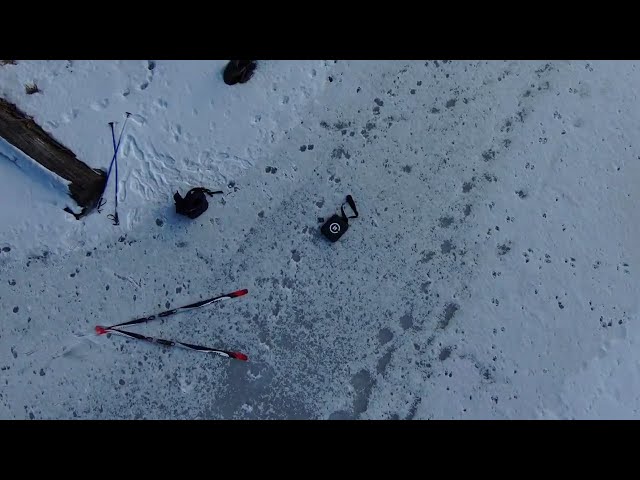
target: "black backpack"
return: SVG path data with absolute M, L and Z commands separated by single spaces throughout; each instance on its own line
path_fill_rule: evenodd
M 222 191 L 211 191 L 203 187 L 192 188 L 183 198 L 177 191 L 174 195 L 174 199 L 176 206 L 176 213 L 187 216 L 192 219 L 196 218 L 206 211 L 208 207 L 208 202 L 205 193 L 211 196 L 214 194 L 222 194 Z

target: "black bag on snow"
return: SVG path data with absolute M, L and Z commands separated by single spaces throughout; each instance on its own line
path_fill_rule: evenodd
M 357 218 L 359 215 L 354 201 L 351 195 L 347 195 L 346 201 L 356 215 L 354 215 L 347 217 L 344 210 L 344 203 L 341 207 L 341 215 L 334 214 L 325 222 L 321 228 L 321 232 L 330 242 L 335 242 L 341 238 L 347 230 L 349 226 L 348 220 L 351 218 Z
M 174 195 L 174 199 L 176 206 L 176 213 L 195 219 L 208 209 L 208 202 L 205 193 L 211 196 L 214 194 L 222 194 L 222 191 L 210 191 L 209 189 L 202 187 L 195 188 L 192 188 L 183 198 L 178 191 Z

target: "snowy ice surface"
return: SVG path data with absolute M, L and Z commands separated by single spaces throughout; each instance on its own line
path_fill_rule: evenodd
M 70 202 L 63 183 L 3 142 L 0 151 L 0 418 L 638 418 L 640 388 L 638 252 L 640 160 L 637 62 L 431 61 L 263 61 L 247 85 L 226 86 L 219 77 L 226 61 L 24 61 L 0 67 L 0 95 L 17 104 L 90 166 L 107 168 L 112 147 L 107 122 L 122 119 L 126 110 L 135 113 L 124 137 L 120 164 L 119 228 L 105 218 L 113 204 L 111 189 L 104 214 L 93 214 L 79 222 L 60 210 Z M 122 321 L 245 287 L 250 295 L 130 330 L 248 353 L 247 363 L 111 337 L 91 336 L 92 326 Z M 212 197 L 208 212 L 193 222 L 173 212 L 172 193 L 201 185 L 226 191 L 224 197 Z M 330 244 L 319 235 L 320 220 L 334 213 L 348 192 L 354 196 L 361 215 L 337 244 Z M 43 92 L 26 96 L 23 84 L 35 81 Z

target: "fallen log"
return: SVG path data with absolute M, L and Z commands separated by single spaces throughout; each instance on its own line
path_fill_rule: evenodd
M 0 136 L 5 140 L 48 170 L 69 182 L 69 194 L 82 209 L 82 213 L 75 217 L 80 218 L 96 207 L 104 188 L 106 181 L 106 172 L 101 169 L 94 169 L 78 159 L 74 153 L 41 128 L 32 118 L 21 111 L 12 103 L 0 98 Z

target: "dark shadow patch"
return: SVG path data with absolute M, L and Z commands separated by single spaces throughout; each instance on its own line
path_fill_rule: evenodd
M 438 357 L 440 361 L 443 361 L 450 357 L 452 350 L 453 349 L 449 346 L 442 348 Z
M 459 309 L 458 305 L 454 303 L 447 303 L 445 307 L 443 314 L 443 318 L 439 321 L 438 326 L 439 328 L 443 329 L 447 328 L 450 322 L 453 318 Z
M 355 392 L 355 397 L 353 403 L 354 414 L 359 415 L 367 410 L 370 396 L 375 382 L 371 375 L 368 371 L 363 369 L 353 376 L 351 380 L 351 384 Z
M 376 370 L 379 375 L 384 375 L 384 374 L 389 363 L 390 363 L 391 357 L 393 353 L 393 349 L 390 349 L 388 352 L 379 359 L 376 368 Z
M 451 241 L 452 240 L 445 240 L 441 245 L 441 253 L 443 254 L 447 254 L 449 253 L 455 249 L 455 247 Z
M 462 188 L 463 193 L 468 193 L 474 186 L 474 184 L 470 182 L 464 182 Z
M 418 262 L 419 264 L 426 263 L 430 262 L 434 257 L 435 256 L 435 252 L 433 251 L 429 251 L 427 252 L 422 252 L 422 257 Z
M 384 345 L 393 339 L 393 335 L 392 331 L 388 328 L 384 328 L 380 329 L 378 333 L 378 339 L 381 345 Z
M 496 152 L 492 149 L 490 149 L 482 153 L 482 157 L 485 162 L 487 162 L 492 160 L 495 158 Z
M 353 420 L 355 419 L 352 413 L 348 412 L 344 410 L 340 410 L 330 414 L 328 418 L 330 420 Z
M 341 159 L 343 157 L 347 159 L 351 159 L 351 156 L 348 151 L 347 151 L 342 147 L 338 147 L 333 150 L 331 154 L 331 158 L 337 159 Z
M 445 216 L 447 217 L 442 217 L 438 220 L 440 228 L 447 228 L 454 222 L 454 218 L 450 216 Z
M 413 403 L 410 408 L 407 416 L 404 420 L 413 420 L 417 412 L 417 408 L 420 403 L 421 399 L 419 396 Z
M 404 331 L 405 330 L 406 330 L 413 327 L 413 318 L 411 313 L 410 312 L 405 314 L 399 319 L 400 324 Z
M 508 253 L 511 249 L 511 247 L 510 246 L 506 244 L 502 244 L 497 247 L 498 249 L 498 256 L 502 256 Z

